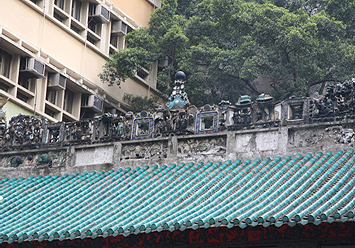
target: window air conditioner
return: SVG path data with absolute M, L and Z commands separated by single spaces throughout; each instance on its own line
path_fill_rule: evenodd
M 59 73 L 51 73 L 53 74 L 49 74 L 49 83 L 50 83 L 47 87 L 55 90 L 65 90 L 66 88 L 66 82 L 67 78 Z
M 85 108 L 93 110 L 95 112 L 97 112 L 102 113 L 103 109 L 103 100 L 98 97 L 94 95 L 83 95 L 82 102 L 82 108 Z
M 127 24 L 126 24 L 122 21 L 114 21 L 116 22 L 112 22 L 112 29 L 111 34 L 114 36 L 123 36 L 127 34 L 127 28 L 128 30 Z
M 35 78 L 44 77 L 45 68 L 45 64 L 38 60 L 34 58 L 30 58 L 26 57 L 22 59 L 21 64 L 20 72 L 25 76 L 29 77 L 30 78 Z
M 110 12 L 108 9 L 101 5 L 100 4 L 96 5 L 91 3 L 89 6 L 89 18 L 94 21 L 104 23 L 109 23 L 110 19 Z
M 158 67 L 167 67 L 169 64 L 169 58 L 167 55 L 166 57 L 158 60 Z

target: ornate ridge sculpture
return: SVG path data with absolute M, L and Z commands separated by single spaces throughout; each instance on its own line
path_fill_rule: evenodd
M 322 96 L 316 95 L 302 98 L 292 97 L 281 102 L 275 102 L 271 94 L 267 93 L 260 94 L 254 103 L 249 95 L 240 96 L 237 103 L 233 104 L 228 101 L 222 100 L 218 105 L 208 104 L 200 108 L 190 104 L 184 86 L 187 76 L 182 72 L 177 72 L 175 76 L 175 85 L 172 93 L 165 107 L 161 105 L 152 113 L 143 109 L 140 113 L 129 112 L 121 116 L 108 113 L 93 119 L 73 122 L 50 123 L 42 117 L 19 115 L 11 118 L 7 125 L 5 121 L 5 115 L 1 108 L 8 100 L 0 97 L 0 146 L 2 151 L 43 147 L 58 147 L 79 144 L 129 140 L 139 140 L 173 136 L 171 135 L 210 134 L 227 131 L 276 127 L 283 125 L 295 125 L 311 123 L 355 120 L 355 80 L 349 80 L 342 84 L 330 85 L 326 88 L 326 94 Z M 14 158 L 13 167 L 22 162 Z
M 184 109 L 188 106 L 190 105 L 189 98 L 188 100 L 187 94 L 184 90 L 184 84 L 186 81 L 186 76 L 184 72 L 180 71 L 178 71 L 175 75 L 175 83 L 174 81 L 175 86 L 174 87 L 171 96 L 170 94 L 169 100 L 166 104 L 166 105 L 169 109 L 170 110 L 179 110 Z

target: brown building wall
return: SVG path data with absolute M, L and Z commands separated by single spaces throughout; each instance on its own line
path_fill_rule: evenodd
M 112 4 L 113 3 L 117 6 L 126 14 L 132 18 L 136 21 L 141 25 L 147 27 L 148 27 L 149 17 L 150 19 L 150 13 L 154 12 L 155 7 L 147 1 L 145 0 L 128 0 L 130 1 L 124 0 L 112 0 Z M 129 4 L 126 3 L 129 2 Z

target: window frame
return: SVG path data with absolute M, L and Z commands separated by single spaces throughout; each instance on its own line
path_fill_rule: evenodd
M 65 10 L 65 0 L 54 0 L 54 4 L 59 8 L 63 10 Z
M 1 48 L 0 49 L 0 75 L 2 75 L 7 78 L 10 78 L 11 70 L 11 66 L 13 55 L 5 50 Z M 7 69 L 6 67 L 7 65 Z
M 74 105 L 75 92 L 67 88 L 65 91 L 64 96 L 64 101 L 63 110 L 64 110 L 69 113 L 72 114 Z
M 81 21 L 81 17 L 82 1 L 80 0 L 72 0 L 71 12 L 71 16 L 75 19 L 80 22 Z
M 25 76 L 20 73 L 18 81 L 18 85 L 19 85 L 28 90 L 30 90 L 31 86 L 31 79 Z
M 49 102 L 55 105 L 56 105 L 57 101 L 57 92 L 56 90 L 52 90 L 47 88 L 46 99 Z

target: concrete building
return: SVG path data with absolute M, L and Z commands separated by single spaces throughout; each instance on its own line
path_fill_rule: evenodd
M 0 96 L 8 97 L 9 101 L 4 109 L 8 118 L 20 114 L 18 113 L 42 116 L 53 122 L 60 121 L 72 121 L 109 111 L 117 111 L 125 112 L 129 106 L 122 101 L 125 93 L 147 96 L 156 93 L 156 71 L 151 68 L 144 69 L 135 77 L 128 80 L 120 86 L 110 86 L 102 84 L 98 76 L 110 54 L 125 47 L 124 34 L 138 27 L 147 26 L 150 15 L 155 9 L 161 5 L 161 0 L 102 0 L 0 0 Z

